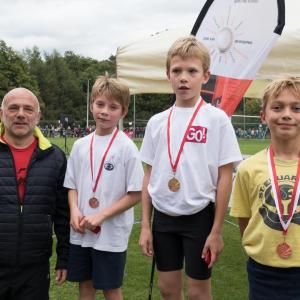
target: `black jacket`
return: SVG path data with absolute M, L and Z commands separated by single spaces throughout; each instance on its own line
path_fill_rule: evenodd
M 37 149 L 33 153 L 27 172 L 25 184 L 25 192 L 23 204 L 19 201 L 18 191 L 14 161 L 9 147 L 0 138 L 0 266 L 21 266 L 48 262 L 49 258 L 52 253 L 52 232 L 53 226 L 57 239 L 57 260 L 56 269 L 66 269 L 67 265 L 69 246 L 69 212 L 67 196 L 67 190 L 63 187 L 63 183 L 66 169 L 66 158 L 63 152 L 55 145 L 51 145 L 49 141 L 45 139 L 37 127 L 35 133 L 39 141 Z

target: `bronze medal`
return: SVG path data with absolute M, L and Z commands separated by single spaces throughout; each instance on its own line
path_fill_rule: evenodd
M 168 183 L 169 190 L 173 192 L 177 192 L 180 188 L 180 182 L 174 177 L 170 179 Z
M 278 245 L 276 251 L 277 249 L 277 252 L 278 256 L 282 258 L 283 259 L 287 259 L 292 255 L 292 251 L 291 247 L 286 243 L 284 242 Z
M 97 198 L 93 197 L 89 199 L 89 204 L 91 208 L 98 208 L 99 206 L 99 200 L 98 202 Z

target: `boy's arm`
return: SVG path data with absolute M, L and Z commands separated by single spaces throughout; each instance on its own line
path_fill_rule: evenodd
M 70 210 L 70 224 L 75 232 L 84 233 L 84 231 L 80 225 L 80 221 L 81 221 L 83 216 L 81 212 L 78 207 L 78 193 L 76 189 L 69 189 L 68 194 L 68 198 Z
M 224 246 L 222 236 L 222 229 L 224 221 L 228 206 L 229 198 L 231 192 L 232 186 L 232 180 L 233 164 L 231 163 L 219 167 L 219 173 L 218 178 L 216 198 L 215 205 L 215 214 L 213 226 L 211 231 L 207 239 L 204 247 L 202 253 L 202 258 L 205 258 L 207 250 L 211 252 L 211 260 L 208 267 L 212 267 L 215 262 L 217 261 L 218 257 L 222 251 Z
M 152 204 L 151 198 L 148 191 L 148 187 L 152 168 L 149 164 L 145 164 L 145 172 L 143 181 L 142 196 L 142 218 L 141 231 L 140 235 L 139 244 L 141 248 L 142 253 L 147 256 L 152 256 L 153 254 L 153 248 L 152 239 L 151 226 Z
M 137 204 L 140 200 L 141 194 L 141 192 L 137 191 L 130 191 L 124 196 L 120 199 L 111 205 L 105 208 L 98 213 L 91 215 L 86 216 L 81 220 L 80 225 L 81 227 L 93 230 L 96 227 L 100 225 L 107 219 L 108 219 L 125 211 Z
M 240 218 L 242 217 L 238 218 L 239 225 L 241 237 L 242 237 L 247 226 L 249 222 L 250 218 Z

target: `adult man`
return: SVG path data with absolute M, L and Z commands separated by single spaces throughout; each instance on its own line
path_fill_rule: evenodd
M 40 118 L 40 109 L 37 97 L 30 90 L 23 88 L 16 88 L 7 93 L 3 99 L 0 111 L 1 120 L 0 127 L 0 300 L 40 300 L 49 299 L 48 294 L 50 280 L 49 273 L 49 258 L 52 252 L 52 231 L 53 223 L 57 239 L 57 249 L 56 280 L 59 285 L 66 280 L 69 241 L 69 211 L 67 201 L 67 192 L 63 185 L 66 166 L 66 159 L 64 153 L 57 147 L 51 144 L 42 134 L 37 125 Z

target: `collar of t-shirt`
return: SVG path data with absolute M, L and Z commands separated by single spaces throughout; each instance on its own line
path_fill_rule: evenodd
M 33 153 L 37 146 L 38 142 L 38 141 L 35 137 L 34 140 L 28 147 L 22 149 L 16 148 L 13 146 L 9 144 L 3 139 L 6 142 L 10 149 L 12 153 L 14 161 L 16 173 L 16 177 L 18 185 L 18 190 L 19 198 L 20 202 L 23 202 L 25 194 L 25 182 L 27 174 L 28 167 Z

